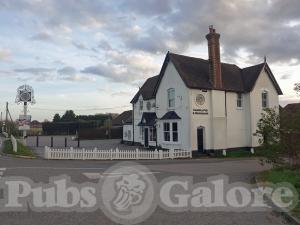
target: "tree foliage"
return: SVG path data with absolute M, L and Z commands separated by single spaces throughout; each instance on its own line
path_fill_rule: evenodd
M 282 164 L 288 160 L 290 166 L 300 166 L 300 112 L 291 112 L 282 110 L 279 116 L 278 110 L 274 108 L 275 109 L 264 109 L 260 119 L 257 124 L 257 129 L 254 135 L 259 137 L 259 142 L 261 145 L 263 152 L 263 156 L 265 156 L 267 162 L 269 162 L 275 165 Z
M 300 83 L 295 83 L 294 90 L 296 91 L 297 95 L 299 95 L 300 97 Z
M 76 121 L 76 116 L 73 110 L 67 110 L 61 118 L 61 121 L 66 122 L 72 122 Z
M 61 120 L 61 118 L 59 114 L 57 113 L 56 113 L 53 118 L 53 122 L 60 122 Z

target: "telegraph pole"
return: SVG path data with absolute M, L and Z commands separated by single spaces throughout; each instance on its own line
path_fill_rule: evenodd
M 5 130 L 6 134 L 8 131 L 7 127 L 8 123 L 7 125 L 8 121 L 8 102 L 6 102 L 6 111 L 5 124 Z

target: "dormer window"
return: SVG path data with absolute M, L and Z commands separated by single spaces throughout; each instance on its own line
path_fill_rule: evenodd
M 141 111 L 143 110 L 143 100 L 140 100 L 139 102 L 139 106 Z
M 168 96 L 168 107 L 171 108 L 175 108 L 175 89 L 173 88 L 171 88 L 167 90 L 168 94 L 167 92 Z
M 269 107 L 269 106 L 268 92 L 267 91 L 263 91 L 262 94 L 262 107 L 265 108 Z

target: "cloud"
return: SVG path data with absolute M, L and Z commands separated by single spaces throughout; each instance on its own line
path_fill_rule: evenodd
M 81 50 L 88 50 L 88 47 L 84 44 L 73 40 L 72 43 L 75 47 Z
M 133 83 L 139 80 L 145 79 L 146 77 L 153 76 L 159 71 L 160 65 L 154 62 L 152 57 L 146 54 L 141 54 L 143 53 L 137 54 L 129 54 L 125 52 L 115 51 L 108 51 L 105 58 L 109 59 L 107 63 L 102 62 L 94 66 L 90 66 L 83 69 L 80 73 L 92 74 L 103 77 L 115 82 L 128 83 Z
M 51 34 L 47 32 L 40 32 L 30 37 L 31 40 L 38 41 L 53 42 L 54 42 L 54 38 L 53 38 L 52 34 Z
M 8 49 L 0 48 L 0 60 L 6 60 L 11 58 L 12 54 L 10 50 Z
M 67 66 L 65 67 L 64 67 L 58 70 L 58 73 L 62 75 L 73 75 L 77 73 L 76 69 L 73 67 Z
M 285 74 L 281 76 L 280 79 L 283 80 L 287 80 L 291 78 L 291 74 Z
M 88 76 L 83 76 L 79 74 L 75 68 L 70 66 L 67 66 L 62 68 L 56 71 L 59 75 L 59 79 L 69 81 L 95 81 L 95 78 Z
M 41 74 L 53 72 L 56 69 L 48 68 L 35 67 L 31 67 L 29 68 L 17 69 L 13 70 L 18 73 L 23 73 L 32 74 L 36 75 Z

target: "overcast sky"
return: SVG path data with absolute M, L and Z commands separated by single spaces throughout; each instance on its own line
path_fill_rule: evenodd
M 4 111 L 5 101 L 9 102 L 11 112 L 15 120 L 21 112 L 22 107 L 14 103 L 17 87 L 25 83 L 31 85 L 35 91 L 36 105 L 29 107 L 34 120 L 52 119 L 55 112 L 63 113 L 67 109 L 74 109 L 76 114 L 90 114 L 110 112 L 120 112 L 131 108 L 129 102 L 144 80 L 159 73 L 165 55 L 168 51 L 207 59 L 207 45 L 205 36 L 211 23 L 221 35 L 222 62 L 236 63 L 240 68 L 262 62 L 265 56 L 284 93 L 280 100 L 282 105 L 292 102 L 299 102 L 293 90 L 293 84 L 299 81 L 300 61 L 300 0 L 294 0 L 142 0 L 0 0 L 0 110 Z

